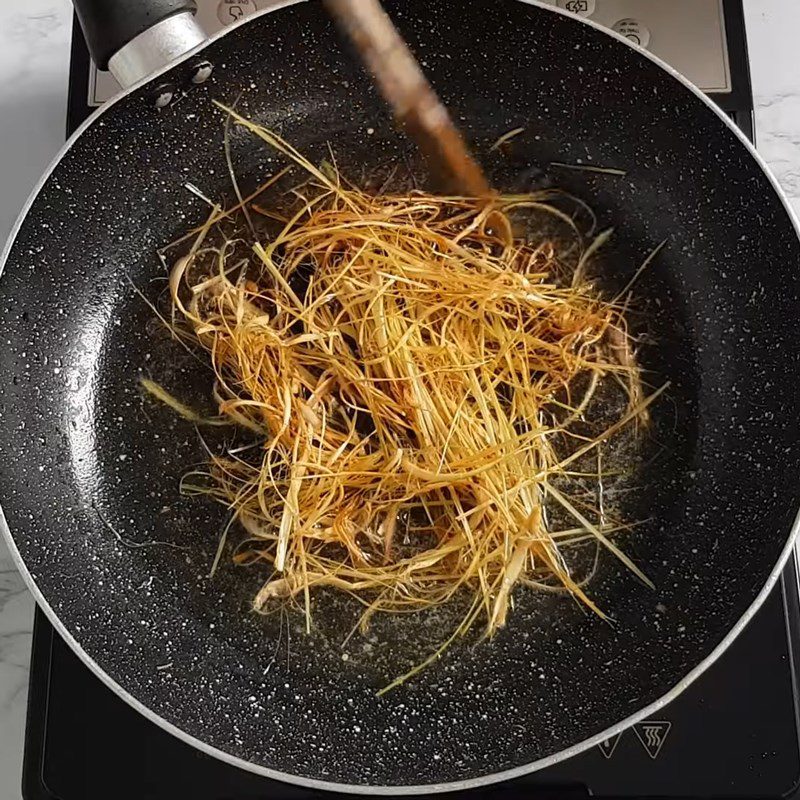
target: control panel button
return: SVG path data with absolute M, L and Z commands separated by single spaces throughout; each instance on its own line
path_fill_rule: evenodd
M 596 0 L 558 0 L 558 6 L 581 17 L 589 17 L 594 13 L 596 6 Z
M 218 6 L 217 15 L 220 22 L 224 25 L 230 25 L 257 11 L 258 10 L 255 0 L 221 0 Z
M 615 23 L 612 27 L 613 30 L 641 47 L 646 48 L 649 44 L 651 37 L 650 30 L 638 20 L 634 18 L 624 18 Z

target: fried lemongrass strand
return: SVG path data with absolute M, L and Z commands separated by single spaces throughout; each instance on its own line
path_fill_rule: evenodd
M 210 418 L 202 417 L 191 408 L 176 398 L 159 384 L 149 379 L 140 378 L 140 383 L 144 390 L 186 420 L 197 425 L 220 426 L 229 426 L 234 423 L 227 417 Z
M 170 287 L 175 323 L 205 351 L 216 375 L 215 394 L 220 417 L 258 437 L 257 446 L 235 448 L 211 459 L 207 480 L 186 484 L 187 491 L 206 494 L 228 507 L 248 535 L 234 559 L 240 564 L 266 563 L 270 576 L 253 602 L 259 612 L 290 601 L 303 610 L 310 630 L 314 593 L 323 586 L 350 594 L 364 606 L 360 629 L 377 613 L 411 613 L 446 604 L 467 593 L 470 609 L 449 640 L 409 676 L 438 658 L 448 644 L 479 623 L 490 637 L 513 616 L 513 594 L 519 586 L 562 589 L 604 619 L 569 554 L 581 545 L 603 550 L 645 583 L 647 578 L 618 541 L 631 529 L 609 505 L 610 485 L 631 466 L 603 467 L 594 450 L 603 442 L 603 465 L 612 444 L 627 435 L 629 452 L 661 390 L 647 394 L 625 316 L 628 301 L 606 300 L 594 282 L 593 267 L 612 231 L 586 236 L 552 191 L 496 198 L 493 210 L 518 220 L 548 219 L 562 229 L 559 239 L 512 240 L 486 226 L 487 206 L 477 199 L 435 196 L 420 192 L 373 195 L 349 184 L 328 161 L 320 170 L 279 137 L 227 109 L 234 123 L 258 136 L 311 176 L 272 210 L 261 194 L 258 212 L 273 226 L 252 242 L 249 260 L 229 232 L 243 208 L 241 199 L 216 243 L 208 224 L 173 270 Z M 200 423 L 199 417 L 150 381 L 144 387 L 186 419 Z
M 626 171 L 614 168 L 607 168 L 584 164 L 569 164 L 561 162 L 551 162 L 551 166 L 563 169 L 596 173 L 624 177 L 627 173 Z
M 518 127 L 507 132 L 498 138 L 489 148 L 490 152 L 500 149 L 505 144 L 520 134 L 524 132 L 525 128 L 523 127 Z

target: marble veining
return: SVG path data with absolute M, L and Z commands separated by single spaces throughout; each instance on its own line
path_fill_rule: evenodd
M 0 163 L 0 243 L 5 239 L 26 196 L 63 141 L 71 17 L 68 0 L 28 0 L 0 10 Z M 800 27 L 800 8 L 794 0 L 746 0 L 759 148 L 800 213 L 800 81 L 796 68 L 796 32 Z M 33 601 L 23 585 L 4 544 L 0 540 L 0 799 L 11 800 L 19 798 L 24 721 L 33 612 Z
M 759 148 L 787 193 L 794 201 L 796 206 L 800 195 L 800 127 L 797 123 L 800 118 L 800 87 L 797 90 L 759 96 L 756 101 L 756 110 L 758 126 Z
M 3 544 L 0 556 L 0 797 L 11 798 L 18 796 L 18 788 L 23 746 L 22 734 L 26 703 L 31 640 L 31 627 L 33 616 L 34 604 Z

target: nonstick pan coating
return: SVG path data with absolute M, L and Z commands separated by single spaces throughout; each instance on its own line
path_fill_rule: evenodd
M 649 461 L 629 513 L 647 521 L 625 545 L 658 587 L 652 592 L 606 558 L 591 587 L 593 598 L 615 618 L 611 625 L 586 614 L 566 597 L 520 595 L 508 628 L 489 643 L 455 648 L 415 681 L 380 699 L 374 694 L 384 681 L 436 647 L 449 621 L 383 622 L 372 641 L 358 636 L 340 647 L 354 611 L 322 595 L 314 600 L 318 631 L 306 638 L 294 616 L 263 619 L 247 612 L 248 600 L 266 574 L 224 567 L 212 581 L 206 577 L 225 516 L 205 502 L 178 497 L 179 477 L 205 458 L 194 429 L 141 397 L 138 375 L 151 374 L 197 405 L 207 402 L 208 374 L 158 327 L 138 292 L 157 300 L 166 274 L 154 251 L 204 219 L 209 209 L 183 186 L 190 181 L 210 198 L 233 197 L 223 150 L 223 119 L 210 100 L 232 102 L 319 162 L 332 147 L 341 171 L 358 181 L 373 168 L 415 158 L 354 59 L 345 52 L 319 4 L 303 3 L 260 16 L 211 43 L 203 54 L 216 65 L 212 79 L 160 113 L 151 106 L 152 81 L 108 107 L 82 130 L 44 182 L 15 235 L 0 282 L 3 346 L 0 350 L 0 490 L 11 541 L 39 601 L 75 649 L 113 688 L 158 723 L 232 763 L 284 780 L 352 791 L 417 791 L 462 787 L 510 777 L 576 752 L 665 702 L 711 661 L 762 600 L 788 554 L 800 492 L 799 382 L 800 250 L 796 228 L 774 182 L 742 139 L 700 95 L 644 54 L 589 24 L 519 2 L 398 0 L 388 6 L 496 183 L 506 188 L 545 173 L 596 208 L 602 225 L 618 231 L 606 258 L 610 285 L 624 285 L 648 253 L 663 240 L 667 245 L 639 283 L 640 323 L 648 335 L 643 357 L 654 385 L 671 380 L 666 400 L 657 406 Z M 243 132 L 232 133 L 232 158 L 245 192 L 279 167 L 281 160 Z M 510 159 L 488 154 L 491 141 L 519 126 Z M 553 161 L 625 169 L 626 176 L 553 169 Z

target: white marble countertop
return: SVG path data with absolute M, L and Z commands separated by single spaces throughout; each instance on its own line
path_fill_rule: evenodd
M 4 241 L 31 188 L 64 140 L 71 17 L 69 0 L 26 0 L 3 9 L 0 24 L 0 170 L 0 242 Z M 800 71 L 797 66 L 797 36 L 800 31 L 800 4 L 795 0 L 745 0 L 750 46 L 759 148 L 800 212 Z M 20 796 L 21 766 L 33 603 L 0 541 L 0 800 L 17 800 Z

